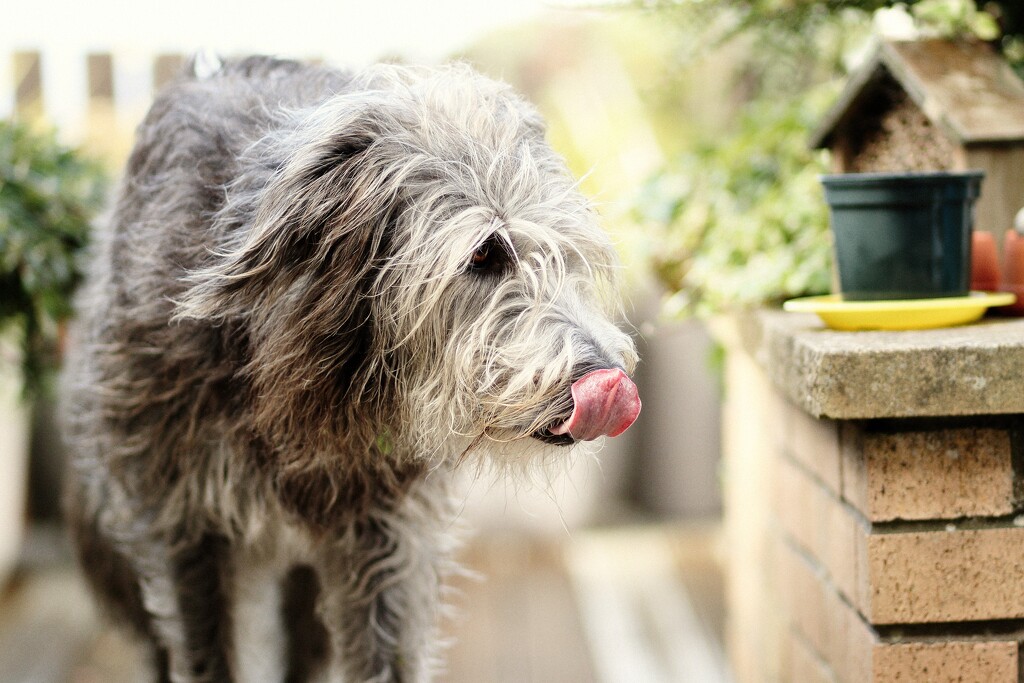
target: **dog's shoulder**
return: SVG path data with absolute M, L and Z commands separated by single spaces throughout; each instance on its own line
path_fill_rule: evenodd
M 261 55 L 226 58 L 200 53 L 190 59 L 179 76 L 159 90 L 142 127 L 165 124 L 168 119 L 180 119 L 188 122 L 190 126 L 223 125 L 237 129 L 249 126 L 270 126 L 274 124 L 275 113 L 289 109 L 301 109 L 316 105 L 349 87 L 353 73 L 314 62 L 306 62 Z

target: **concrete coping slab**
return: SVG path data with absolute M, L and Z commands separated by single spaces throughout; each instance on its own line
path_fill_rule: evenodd
M 990 318 L 971 325 L 931 330 L 846 332 L 827 329 L 814 314 L 787 313 L 777 310 L 760 310 L 712 322 L 711 329 L 730 349 L 738 346 L 752 355 L 779 389 L 812 416 L 839 419 L 860 419 L 1024 413 L 1024 319 Z

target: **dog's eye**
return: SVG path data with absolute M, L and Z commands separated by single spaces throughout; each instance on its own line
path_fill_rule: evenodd
M 482 274 L 499 274 L 505 270 L 508 262 L 508 249 L 500 239 L 492 236 L 483 242 L 473 253 L 469 266 L 472 272 Z
M 491 246 L 488 242 L 484 242 L 474 253 L 472 259 L 472 266 L 477 269 L 486 267 L 491 257 Z

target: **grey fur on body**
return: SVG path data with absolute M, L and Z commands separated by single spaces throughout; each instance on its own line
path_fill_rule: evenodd
M 438 618 L 456 536 L 450 488 L 453 470 L 481 455 L 512 470 L 567 457 L 545 428 L 565 419 L 572 406 L 570 383 L 595 367 L 632 367 L 636 360 L 631 340 L 614 325 L 614 254 L 561 160 L 546 144 L 539 114 L 510 90 L 460 65 L 429 69 L 381 66 L 357 73 L 255 56 L 226 63 L 206 79 L 185 78 L 162 92 L 142 124 L 113 213 L 99 237 L 65 376 L 69 436 L 75 452 L 67 506 L 82 565 L 103 603 L 151 643 L 157 679 L 175 681 L 425 681 L 438 670 Z

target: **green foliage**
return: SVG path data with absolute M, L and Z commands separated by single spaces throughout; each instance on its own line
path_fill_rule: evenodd
M 650 265 L 668 293 L 664 312 L 672 316 L 701 315 L 793 297 L 828 292 L 831 279 L 831 252 L 827 213 L 818 176 L 827 171 L 827 154 L 808 148 L 809 135 L 837 93 L 845 52 L 868 35 L 868 15 L 845 11 L 847 3 L 737 2 L 722 3 L 735 30 L 722 34 L 728 42 L 714 45 L 690 68 L 700 68 L 708 60 L 732 58 L 736 97 L 731 109 L 723 106 L 719 127 L 704 131 L 704 143 L 672 161 L 643 188 L 634 205 L 638 220 L 648 228 Z M 834 12 L 829 5 L 844 5 L 843 12 Z
M 921 0 L 912 7 L 912 13 L 918 24 L 926 31 L 943 36 L 971 36 L 990 41 L 1000 38 L 1001 29 L 995 17 L 986 11 L 981 10 L 970 0 Z
M 922 0 L 906 2 L 879 0 L 719 0 L 655 0 L 638 4 L 663 13 L 695 39 L 684 48 L 694 69 L 712 60 L 734 59 L 734 103 L 722 105 L 723 124 L 704 133 L 706 143 L 670 162 L 642 190 L 634 204 L 636 217 L 648 227 L 650 264 L 668 292 L 666 311 L 669 315 L 699 315 L 829 291 L 831 278 L 831 252 L 827 216 L 818 176 L 826 170 L 826 154 L 807 150 L 809 136 L 838 92 L 845 70 L 844 56 L 869 35 L 874 14 L 881 10 L 902 14 L 922 35 L 978 38 L 1000 45 L 1009 60 L 1024 65 L 1024 3 L 963 0 Z
M 71 315 L 71 293 L 81 278 L 79 254 L 87 242 L 90 219 L 102 204 L 105 182 L 99 166 L 57 142 L 53 134 L 39 134 L 22 124 L 0 121 L 0 332 L 16 329 L 24 349 L 22 365 L 26 393 L 31 396 L 42 389 L 47 371 L 55 365 L 57 323 Z
M 901 9 L 913 15 L 919 28 L 928 33 L 941 36 L 972 35 L 983 40 L 997 40 L 1002 36 L 1024 35 L 1024 8 L 1018 0 L 634 0 L 634 5 L 676 14 L 676 21 L 688 22 L 696 20 L 707 23 L 708 19 L 727 13 L 732 17 L 733 34 L 751 31 L 791 34 L 802 33 L 829 22 L 842 13 L 855 13 L 866 16 L 883 9 Z
M 655 178 L 644 189 L 636 205 L 639 220 L 650 227 L 656 248 L 651 248 L 652 263 L 659 278 L 673 294 L 668 303 L 668 314 L 707 314 L 730 307 L 755 304 L 788 297 L 825 292 L 829 288 L 831 258 L 827 214 L 817 176 L 826 170 L 825 154 L 808 149 L 806 142 L 807 128 L 821 115 L 819 101 L 759 102 L 743 114 L 736 132 L 716 145 L 704 145 Z

